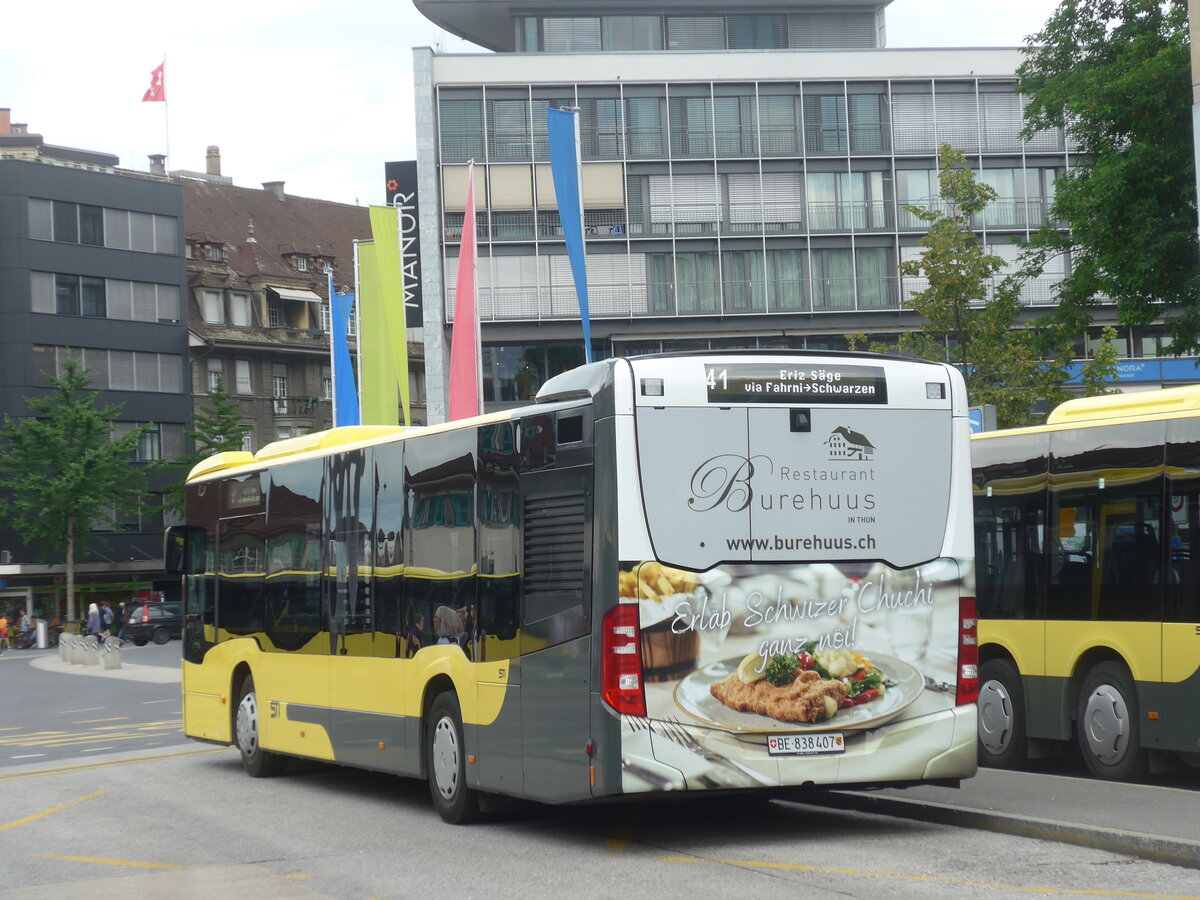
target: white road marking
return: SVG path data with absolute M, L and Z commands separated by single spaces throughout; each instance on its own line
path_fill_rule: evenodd
M 96 752 L 104 750 L 116 749 L 110 745 L 109 747 L 91 748 L 83 749 L 82 752 Z
M 70 714 L 82 712 L 86 712 L 102 710 L 106 709 L 108 707 L 95 707 L 91 708 L 76 709 L 74 710 L 58 711 L 62 714 Z
M 47 754 L 27 754 L 25 755 L 15 755 L 10 757 L 10 759 L 21 759 L 41 757 Z

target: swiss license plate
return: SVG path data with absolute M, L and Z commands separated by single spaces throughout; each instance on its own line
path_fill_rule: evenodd
M 843 734 L 838 732 L 811 734 L 769 736 L 768 741 L 768 751 L 771 756 L 784 755 L 838 754 L 844 752 L 845 747 Z

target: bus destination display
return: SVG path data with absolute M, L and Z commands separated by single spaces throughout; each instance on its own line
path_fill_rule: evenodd
M 761 402 L 821 404 L 883 404 L 887 402 L 886 376 L 882 367 L 859 365 L 802 364 L 784 365 L 754 363 L 750 364 L 710 365 L 705 368 L 708 402 L 713 403 L 732 403 Z

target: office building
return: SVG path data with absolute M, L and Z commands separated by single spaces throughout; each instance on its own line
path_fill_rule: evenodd
M 937 149 L 943 142 L 967 153 L 975 173 L 999 195 L 973 222 L 986 246 L 1011 263 L 1018 254 L 1012 238 L 1025 238 L 1045 223 L 1057 176 L 1076 164 L 1072 146 L 1059 129 L 1021 139 L 1026 98 L 1015 91 L 1020 48 L 888 49 L 883 2 L 787 3 L 704 5 L 665 0 L 641 8 L 565 0 L 414 0 L 428 19 L 492 52 L 471 55 L 415 50 L 416 116 L 421 197 L 427 371 L 444 370 L 464 209 L 467 162 L 474 161 L 485 397 L 490 408 L 526 400 L 544 379 L 583 360 L 579 314 L 550 175 L 545 111 L 552 106 L 578 108 L 591 328 L 595 355 L 733 347 L 845 348 L 847 334 L 862 333 L 886 343 L 919 324 L 904 302 L 922 281 L 898 276 L 898 263 L 916 257 L 925 224 L 904 207 L 938 204 Z M 1048 308 L 1071 260 L 1060 259 L 1021 293 L 1030 318 Z M 1162 339 L 1160 328 L 1122 329 L 1117 348 L 1121 356 L 1153 357 Z M 433 419 L 443 386 L 430 376 L 427 394 Z M 1100 325 L 1077 340 L 1081 358 L 1099 337 Z M 1114 308 L 1100 304 L 1096 322 L 1115 320 Z M 1159 365 L 1147 380 L 1170 378 Z

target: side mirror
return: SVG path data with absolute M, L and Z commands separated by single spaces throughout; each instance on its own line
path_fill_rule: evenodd
M 168 573 L 180 575 L 203 574 L 206 551 L 206 531 L 200 526 L 176 525 L 168 527 L 164 536 L 164 568 Z

